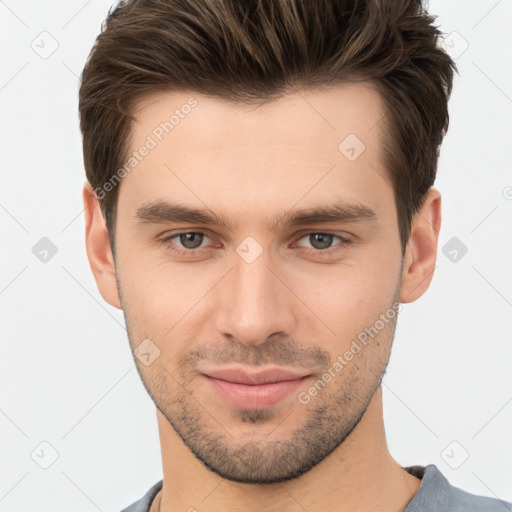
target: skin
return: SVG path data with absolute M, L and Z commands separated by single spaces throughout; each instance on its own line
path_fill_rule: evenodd
M 199 104 L 121 181 L 117 214 L 115 263 L 101 210 L 89 184 L 84 187 L 87 253 L 100 293 L 108 303 L 124 311 L 132 351 L 143 339 L 150 339 L 161 353 L 148 367 L 135 358 L 140 377 L 156 405 L 164 474 L 160 510 L 237 511 L 403 511 L 422 481 L 408 474 L 389 453 L 384 430 L 381 383 L 391 352 L 396 315 L 306 404 L 298 400 L 357 339 L 398 301 L 405 303 L 418 299 L 429 286 L 435 266 L 441 215 L 440 193 L 432 187 L 414 220 L 403 259 L 390 174 L 382 165 L 381 145 L 383 101 L 371 84 L 359 82 L 321 90 L 291 93 L 272 103 L 257 107 L 232 104 L 191 92 L 160 93 L 147 98 L 137 107 L 130 148 L 139 148 L 153 129 L 193 95 Z M 238 408 L 231 405 L 211 389 L 200 375 L 205 366 L 220 367 L 236 363 L 252 370 L 273 365 L 311 374 L 298 389 L 270 408 Z M 295 226 L 276 225 L 274 218 L 287 212 L 336 204 L 361 204 L 373 210 L 376 218 Z M 194 222 L 142 222 L 135 214 L 143 205 L 168 200 L 213 212 L 234 224 L 231 228 Z M 357 159 L 350 162 L 337 147 L 352 132 L 367 146 Z M 263 251 L 250 264 L 235 250 L 250 235 Z M 175 233 L 206 232 L 191 242 Z M 187 255 L 176 254 L 172 248 L 190 249 Z M 337 235 L 319 240 L 317 232 Z M 345 246 L 337 236 L 350 240 Z

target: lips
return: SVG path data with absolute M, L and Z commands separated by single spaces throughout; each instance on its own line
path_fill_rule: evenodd
M 262 409 L 271 407 L 276 405 L 289 395 L 307 380 L 312 375 L 301 372 L 295 372 L 290 370 L 278 368 L 269 368 L 251 372 L 238 368 L 209 370 L 203 373 L 207 386 L 225 401 L 236 407 L 248 409 Z
M 289 370 L 272 368 L 253 372 L 247 372 L 240 370 L 233 369 L 213 370 L 205 372 L 207 376 L 217 379 L 234 383 L 238 383 L 248 385 L 257 385 L 280 382 L 296 380 L 300 379 L 308 375 L 304 373 L 296 373 Z

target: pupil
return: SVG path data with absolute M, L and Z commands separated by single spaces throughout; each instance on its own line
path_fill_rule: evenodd
M 324 249 L 329 247 L 332 241 L 332 235 L 326 234 L 319 234 L 321 233 L 317 234 L 310 235 L 310 241 L 314 239 L 314 242 L 312 242 L 313 248 L 314 247 L 318 249 Z M 319 241 L 320 242 L 319 247 L 317 243 L 317 242 Z
M 180 241 L 186 249 L 193 249 L 199 247 L 201 244 L 203 235 L 200 233 L 186 233 L 181 235 L 180 236 Z

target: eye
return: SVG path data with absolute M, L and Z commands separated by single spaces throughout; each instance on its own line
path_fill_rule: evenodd
M 337 235 L 331 233 L 315 232 L 313 233 L 309 233 L 303 236 L 300 240 L 305 239 L 311 244 L 310 247 L 305 246 L 307 249 L 311 249 L 315 252 L 329 252 L 335 250 L 341 249 L 347 246 L 350 242 L 349 240 Z M 332 245 L 335 238 L 341 241 L 334 246 Z
M 197 249 L 202 248 L 202 243 L 205 239 L 210 239 L 204 232 L 196 231 L 192 231 L 190 232 L 185 232 L 177 233 L 164 239 L 163 242 L 171 248 L 174 252 L 181 254 L 186 254 L 192 252 Z M 176 241 L 172 240 L 176 239 Z
M 162 243 L 166 246 L 166 248 L 179 255 L 189 255 L 201 249 L 207 248 L 208 244 L 202 244 L 212 240 L 205 232 L 199 231 L 190 231 L 188 232 L 181 232 L 173 234 L 162 239 Z M 311 252 L 317 255 L 323 253 L 330 254 L 338 250 L 341 250 L 350 244 L 350 240 L 338 235 L 332 233 L 316 232 L 311 232 L 302 236 L 299 240 L 305 239 L 309 242 L 310 246 L 304 246 L 296 242 L 295 246 L 303 247 L 306 251 Z M 338 239 L 339 243 L 332 245 Z

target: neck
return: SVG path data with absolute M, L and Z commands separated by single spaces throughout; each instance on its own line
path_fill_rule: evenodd
M 224 479 L 207 469 L 188 449 L 164 416 L 157 410 L 157 415 L 162 453 L 163 471 L 163 487 L 161 493 L 160 512 L 183 510 L 207 512 L 234 512 L 242 509 L 247 512 L 292 512 L 303 510 L 314 512 L 329 510 L 340 512 L 359 512 L 375 510 L 382 512 L 401 512 L 419 488 L 421 481 L 408 473 L 391 457 L 386 442 L 382 409 L 382 393 L 379 387 L 360 422 L 345 441 L 318 465 L 296 479 L 274 484 L 245 484 Z

